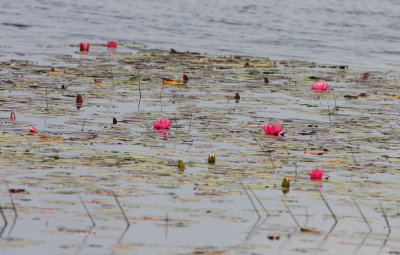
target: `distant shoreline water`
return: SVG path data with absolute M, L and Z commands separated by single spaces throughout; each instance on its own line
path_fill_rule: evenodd
M 109 40 L 141 42 L 152 48 L 167 49 L 173 48 L 180 51 L 193 51 L 218 55 L 245 55 L 267 57 L 278 60 L 287 59 L 300 59 L 329 64 L 346 65 L 355 69 L 378 70 L 397 70 L 400 65 L 400 16 L 400 6 L 393 0 L 342 1 L 338 0 L 321 2 L 316 0 L 303 1 L 300 8 L 295 0 L 259 2 L 254 0 L 212 1 L 193 1 L 173 0 L 166 3 L 160 0 L 152 1 L 139 0 L 134 2 L 123 0 L 117 2 L 99 1 L 58 1 L 22 0 L 17 2 L 6 2 L 1 4 L 0 26 L 2 33 L 0 50 L 4 57 L 12 56 L 14 52 L 39 53 L 43 51 L 62 53 L 64 49 L 51 46 L 70 44 L 86 41 L 93 43 L 103 43 Z

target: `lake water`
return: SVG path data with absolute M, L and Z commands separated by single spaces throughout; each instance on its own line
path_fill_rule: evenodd
M 308 0 L 300 2 L 293 0 L 258 1 L 254 0 L 205 1 L 161 0 L 150 1 L 144 0 L 131 1 L 127 0 L 109 1 L 102 0 L 70 1 L 29 0 L 11 1 L 0 2 L 0 17 L 1 45 L 11 47 L 1 51 L 7 55 L 13 52 L 42 52 L 46 50 L 64 52 L 64 48 L 46 49 L 37 45 L 53 45 L 76 44 L 83 40 L 93 43 L 103 43 L 108 40 L 124 40 L 144 43 L 153 48 L 197 51 L 224 55 L 239 54 L 269 57 L 276 59 L 296 58 L 316 61 L 321 63 L 340 64 L 348 65 L 352 68 L 363 68 L 371 70 L 396 70 L 400 63 L 400 15 L 400 5 L 394 0 L 343 1 L 339 0 L 331 1 Z

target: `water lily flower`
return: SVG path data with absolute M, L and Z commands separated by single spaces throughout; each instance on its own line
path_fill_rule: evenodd
M 31 133 L 38 133 L 39 131 L 33 126 L 31 126 L 30 129 L 29 129 Z
M 265 125 L 264 124 L 263 129 L 266 133 L 267 134 L 275 135 L 278 136 L 279 134 L 283 129 L 283 127 L 281 127 L 279 123 L 275 124 L 271 124 Z
M 86 42 L 80 42 L 80 51 L 88 52 L 89 50 L 89 44 Z
M 115 41 L 108 41 L 108 47 L 114 48 L 117 47 L 117 42 Z
M 165 119 L 161 119 L 155 122 L 154 122 L 153 126 L 154 124 L 154 129 L 168 129 L 172 121 L 172 120 L 167 119 L 169 118 L 163 118 Z
M 10 118 L 11 120 L 15 120 L 16 118 L 15 113 L 13 112 L 11 112 Z
M 324 172 L 323 169 L 313 169 L 311 173 L 308 173 L 311 179 L 322 179 L 323 173 Z
M 319 90 L 326 90 L 331 86 L 328 83 L 320 80 L 320 81 L 317 82 L 312 84 L 310 87 L 312 88 L 310 89 Z

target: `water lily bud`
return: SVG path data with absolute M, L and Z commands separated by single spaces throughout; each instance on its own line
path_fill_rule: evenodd
M 235 96 L 236 103 L 237 102 L 240 100 L 240 96 L 238 92 L 237 92 Z
M 15 114 L 16 113 L 12 112 L 11 113 L 10 119 L 13 120 L 17 119 L 16 118 Z
M 189 81 L 188 76 L 185 74 L 183 74 L 183 82 L 186 83 Z
M 182 170 L 185 169 L 185 165 L 183 161 L 184 160 L 178 160 L 178 168 Z
M 116 117 L 113 117 L 113 124 L 117 124 L 117 120 Z
M 264 83 L 268 84 L 269 82 L 268 76 L 265 76 L 264 79 Z
M 80 42 L 80 51 L 88 52 L 89 50 L 89 44 L 86 42 Z
M 290 186 L 290 180 L 286 177 L 284 178 L 283 179 L 281 186 L 284 188 L 289 188 Z
M 76 106 L 78 110 L 82 107 L 83 102 L 83 98 L 78 92 L 76 99 Z
M 63 84 L 62 83 L 61 89 L 66 89 L 66 86 Z
M 58 160 L 59 159 L 59 155 L 57 153 L 54 157 L 55 160 Z
M 211 153 L 208 158 L 208 163 L 210 164 L 214 164 L 215 162 L 215 154 L 213 153 Z
M 30 127 L 30 132 L 33 133 L 38 133 L 39 131 L 33 126 Z

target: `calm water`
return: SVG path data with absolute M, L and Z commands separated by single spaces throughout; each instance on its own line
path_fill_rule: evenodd
M 27 52 L 40 52 L 44 50 L 37 45 L 46 44 L 58 45 L 77 43 L 82 40 L 94 43 L 102 43 L 108 39 L 133 41 L 145 43 L 154 48 L 159 48 L 196 51 L 219 54 L 244 54 L 271 57 L 277 59 L 296 58 L 307 59 L 325 63 L 340 64 L 347 64 L 351 67 L 356 68 L 396 70 L 400 63 L 400 6 L 396 0 L 377 0 L 331 1 L 309 0 L 304 1 L 286 0 L 259 1 L 255 0 L 193 1 L 174 0 L 168 1 L 126 0 L 108 1 L 104 0 L 68 1 L 24 0 L 15 1 L 3 0 L 0 6 L 1 45 L 12 45 L 12 50 Z

